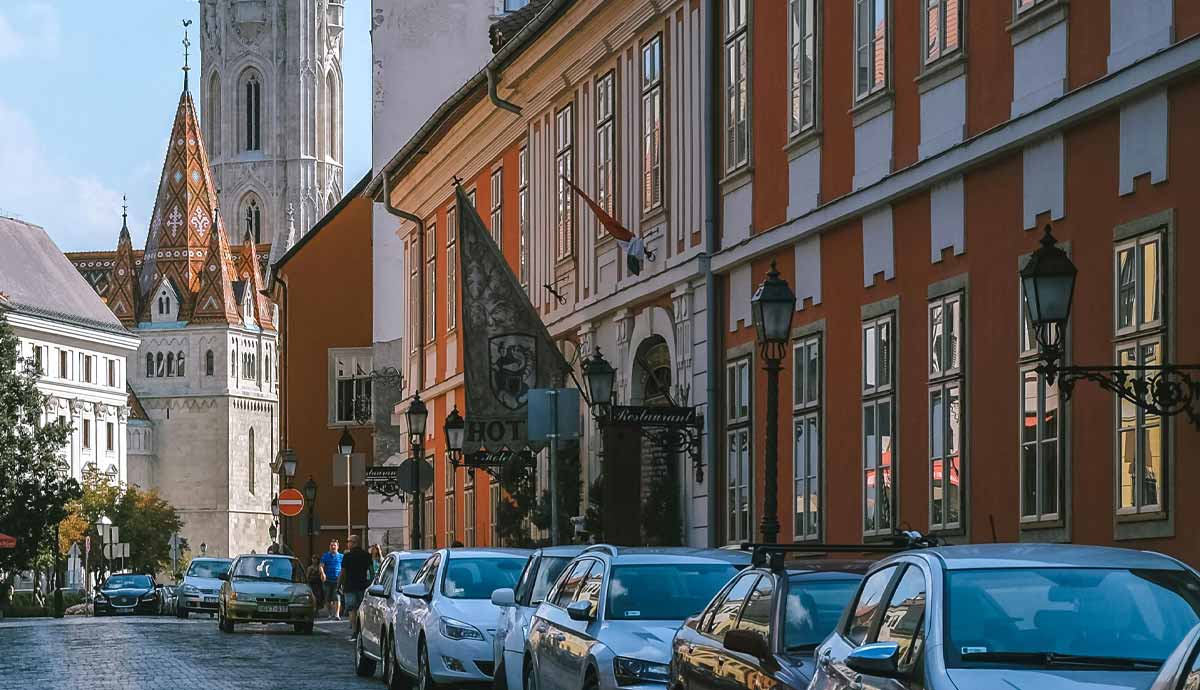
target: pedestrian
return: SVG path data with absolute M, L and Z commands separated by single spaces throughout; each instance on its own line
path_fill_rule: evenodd
M 356 641 L 360 627 L 357 613 L 371 579 L 372 559 L 370 555 L 360 547 L 360 541 L 358 535 L 351 535 L 348 540 L 349 550 L 344 554 L 340 576 L 343 593 L 345 611 L 347 618 L 351 621 L 352 629 L 350 641 Z
M 316 602 L 315 606 L 315 610 L 320 610 L 324 605 L 324 589 L 322 581 L 319 559 L 318 555 L 312 555 L 310 559 L 310 564 L 306 570 L 306 578 Z
M 373 581 L 380 571 L 382 564 L 382 552 L 379 544 L 372 544 L 369 550 L 369 553 L 371 557 L 371 580 Z
M 329 543 L 329 550 L 320 557 L 321 576 L 328 617 L 335 620 L 340 620 L 340 602 L 338 596 L 338 579 L 340 574 L 343 556 L 339 551 L 339 542 L 335 539 Z

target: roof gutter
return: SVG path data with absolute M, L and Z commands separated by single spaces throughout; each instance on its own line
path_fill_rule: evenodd
M 413 136 L 388 162 L 371 182 L 363 194 L 377 200 L 380 187 L 385 185 L 385 175 L 394 173 L 423 149 L 425 143 L 442 125 L 447 118 L 475 91 L 486 84 L 489 97 L 493 104 L 502 109 L 520 115 L 521 107 L 500 97 L 498 91 L 502 68 L 522 53 L 542 30 L 551 24 L 558 14 L 575 0 L 550 0 L 531 21 L 527 24 L 491 58 L 487 64 L 444 102 L 438 108 Z
M 388 191 L 390 187 L 388 167 L 381 172 L 382 182 L 379 197 L 375 201 L 382 201 L 386 210 L 391 214 L 416 225 L 416 240 L 418 244 L 418 259 L 419 285 L 424 287 L 426 279 L 424 272 L 424 262 L 420 260 L 425 256 L 424 240 L 425 236 L 425 225 L 422 217 L 394 206 Z M 418 305 L 417 326 L 418 335 L 416 345 L 420 350 L 417 365 L 417 391 L 425 380 L 425 354 L 424 350 L 426 341 L 425 324 L 425 298 L 415 300 Z

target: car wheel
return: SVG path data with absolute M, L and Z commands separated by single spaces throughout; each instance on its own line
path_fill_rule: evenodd
M 386 640 L 383 654 L 384 672 L 383 670 L 385 687 L 389 690 L 411 690 L 412 684 L 410 680 L 398 666 L 393 652 L 394 648 L 394 641 L 389 634 Z
M 223 610 L 218 612 L 218 625 L 221 632 L 230 633 L 234 632 L 234 623 L 226 618 Z
M 364 677 L 372 677 L 376 669 L 376 661 L 365 655 L 363 651 L 362 642 L 362 635 L 360 631 L 355 644 L 355 671 L 357 676 Z
M 314 625 L 311 621 L 306 623 L 294 623 L 294 632 L 301 634 L 312 634 Z
M 537 685 L 536 676 L 534 672 L 532 662 L 526 664 L 523 675 L 524 683 L 523 681 L 524 690 L 537 690 Z
M 437 690 L 437 685 L 432 676 L 430 666 L 427 648 L 425 642 L 422 640 L 419 645 L 418 654 L 418 660 L 417 677 L 415 685 L 416 690 Z
M 589 670 L 586 675 L 583 687 L 583 690 L 599 690 L 599 684 L 595 673 Z
M 503 665 L 503 659 L 495 665 L 493 676 L 493 690 L 508 690 L 507 682 L 506 671 Z

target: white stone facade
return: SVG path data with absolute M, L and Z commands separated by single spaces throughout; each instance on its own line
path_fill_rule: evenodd
M 209 161 L 232 242 L 240 243 L 248 228 L 261 244 L 285 237 L 288 205 L 294 206 L 297 226 L 303 234 L 339 201 L 343 192 L 343 98 L 341 58 L 344 4 L 341 0 L 202 0 L 200 23 L 201 67 L 196 78 Z

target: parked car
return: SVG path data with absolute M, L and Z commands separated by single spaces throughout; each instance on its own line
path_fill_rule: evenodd
M 180 618 L 187 618 L 190 613 L 207 613 L 211 616 L 217 612 L 219 595 L 222 583 L 218 576 L 228 570 L 232 560 L 227 558 L 203 557 L 193 559 L 189 565 L 179 589 L 179 597 L 174 613 Z
M 227 571 L 219 573 L 218 577 L 222 582 L 218 603 L 218 621 L 221 632 L 233 632 L 237 623 L 255 622 L 262 623 L 291 623 L 297 633 L 312 634 L 315 614 L 315 598 L 306 580 L 303 566 L 296 558 L 284 555 L 252 555 L 237 556 Z
M 159 604 L 153 581 L 148 575 L 131 573 L 116 573 L 111 575 L 97 588 L 93 602 L 93 611 L 95 616 L 122 614 L 144 614 L 153 615 L 157 613 Z
M 603 545 L 590 547 L 568 565 L 532 618 L 528 632 L 523 668 L 524 690 L 595 690 L 634 686 L 658 686 L 668 682 L 672 638 L 685 619 L 699 612 L 738 571 L 750 565 L 750 555 L 737 551 L 678 548 L 630 548 Z
M 357 613 L 360 618 L 360 632 L 356 641 L 355 656 L 355 670 L 358 675 L 366 677 L 373 675 L 377 664 L 389 650 L 384 640 L 390 640 L 394 612 L 401 597 L 400 588 L 412 582 L 413 578 L 430 555 L 429 551 L 397 551 L 389 553 L 383 561 L 379 571 L 369 587 Z
M 1047 690 L 1086 688 L 1090 690 L 1147 688 L 1178 644 L 1200 620 L 1200 575 L 1179 561 L 1156 553 L 1094 546 L 1038 544 L 985 544 L 910 550 L 885 558 L 871 568 L 836 629 L 818 649 L 813 690 L 883 689 L 1036 688 Z
M 155 585 L 158 596 L 159 604 L 157 613 L 160 615 L 173 615 L 175 611 L 175 604 L 177 587 L 173 585 L 160 584 Z
M 759 559 L 766 553 L 755 553 L 756 566 L 736 575 L 701 613 L 688 619 L 673 638 L 670 666 L 671 687 L 701 689 L 776 688 L 780 690 L 805 690 L 814 674 L 814 650 L 832 632 L 872 561 L 810 559 L 786 562 L 781 558 Z
M 1195 690 L 1200 689 L 1200 625 L 1197 625 L 1184 639 L 1164 664 L 1150 690 Z
M 429 556 L 410 584 L 401 587 L 402 596 L 395 608 L 390 644 L 385 644 L 385 677 L 393 688 L 408 687 L 410 677 L 418 690 L 430 690 L 444 684 L 491 682 L 494 668 L 492 643 L 500 613 L 489 597 L 494 590 L 514 586 L 531 553 L 526 550 L 490 548 L 454 548 L 438 550 Z
M 523 659 L 528 628 L 534 613 L 567 564 L 584 550 L 584 546 L 556 546 L 539 549 L 532 554 L 515 587 L 498 589 L 491 594 L 492 603 L 501 608 L 496 634 L 493 638 L 493 656 L 497 665 L 494 675 L 494 687 L 498 690 L 512 689 L 519 690 L 522 686 Z

